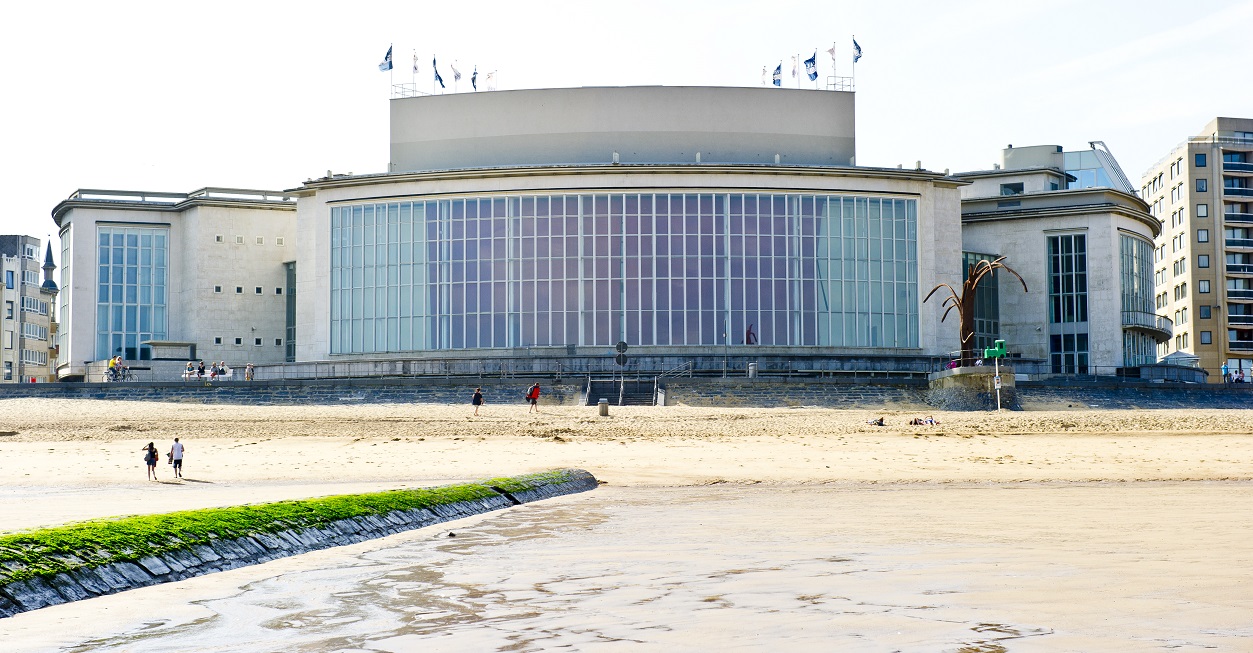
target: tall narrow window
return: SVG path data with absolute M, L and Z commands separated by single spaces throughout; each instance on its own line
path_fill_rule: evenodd
M 1085 374 L 1089 372 L 1086 236 L 1082 234 L 1066 234 L 1048 237 L 1049 281 L 1050 362 L 1054 374 Z

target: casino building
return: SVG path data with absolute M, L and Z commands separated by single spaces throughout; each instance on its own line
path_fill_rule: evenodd
M 921 301 L 934 284 L 961 282 L 962 250 L 960 180 L 925 169 L 856 167 L 854 94 L 846 92 L 766 88 L 616 87 L 522 90 L 391 99 L 390 161 L 384 174 L 328 175 L 283 192 L 206 189 L 186 196 L 95 199 L 82 190 L 53 210 L 65 245 L 62 312 L 70 317 L 60 376 L 80 374 L 85 361 L 102 359 L 118 348 L 141 359 L 169 343 L 188 343 L 232 364 L 267 363 L 289 377 L 315 373 L 374 375 L 433 369 L 464 371 L 595 371 L 611 365 L 616 342 L 629 344 L 629 370 L 661 371 L 692 360 L 698 369 L 740 368 L 750 359 L 766 369 L 824 369 L 858 365 L 885 369 L 957 350 L 957 323 L 940 324 L 941 309 Z M 160 262 L 160 312 L 152 304 L 155 267 L 144 273 L 143 257 Z M 135 284 L 130 284 L 127 247 L 136 242 Z

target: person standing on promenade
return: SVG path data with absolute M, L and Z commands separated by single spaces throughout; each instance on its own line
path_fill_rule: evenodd
M 537 381 L 528 391 L 525 397 L 531 405 L 527 413 L 534 412 L 539 413 L 537 403 L 541 393 L 540 385 Z
M 154 442 L 150 442 L 140 450 L 145 451 L 144 460 L 147 466 L 148 476 L 149 480 L 158 480 L 155 472 L 158 456 L 157 450 L 155 449 Z
M 479 407 L 485 402 L 482 392 L 481 387 L 476 387 L 476 388 L 472 397 L 472 404 L 474 407 L 474 415 L 478 416 Z
M 1224 384 L 1228 384 L 1230 380 L 1229 373 L 1230 375 L 1229 368 L 1229 364 L 1225 363 L 1221 367 L 1221 371 L 1223 376 Z
M 182 474 L 183 460 L 185 448 L 178 438 L 176 437 L 169 453 L 170 461 L 173 466 L 173 471 L 176 478 L 182 478 Z

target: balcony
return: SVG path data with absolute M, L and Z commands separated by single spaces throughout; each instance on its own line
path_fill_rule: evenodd
M 1225 294 L 1229 300 L 1242 301 L 1253 301 L 1253 289 L 1228 289 Z
M 1253 351 L 1253 341 L 1247 340 L 1234 340 L 1228 342 L 1228 349 L 1231 351 Z
M 1253 197 L 1253 189 L 1248 188 L 1224 186 L 1222 190 L 1224 195 L 1240 197 Z
M 1249 223 L 1253 224 L 1253 213 L 1224 213 L 1223 216 L 1224 221 L 1228 222 L 1243 223 Z
M 1122 311 L 1122 327 L 1143 331 L 1154 337 L 1157 342 L 1165 342 L 1171 338 L 1173 331 L 1173 323 L 1169 318 L 1145 311 Z
M 1253 173 L 1253 163 L 1237 162 L 1228 162 L 1224 161 L 1222 165 L 1224 171 L 1243 172 L 1248 172 Z
M 1249 275 L 1253 275 L 1253 264 L 1243 263 L 1227 263 L 1225 269 L 1228 274 Z
M 1253 325 L 1253 315 L 1238 315 L 1228 314 L 1227 321 L 1229 325 L 1238 325 L 1242 326 L 1249 325 Z
M 1253 239 L 1226 238 L 1225 241 L 1225 246 L 1228 248 L 1253 248 Z

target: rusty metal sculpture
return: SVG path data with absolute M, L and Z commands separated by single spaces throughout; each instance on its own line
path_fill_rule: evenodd
M 947 289 L 950 294 L 942 303 L 941 307 L 947 307 L 941 318 L 942 323 L 953 309 L 957 310 L 960 323 L 960 366 L 973 365 L 976 358 L 976 353 L 969 343 L 974 338 L 974 305 L 976 289 L 983 278 L 999 269 L 1003 269 L 1014 275 L 1021 283 L 1025 292 L 1029 292 L 1025 280 L 1014 270 L 1001 262 L 1008 257 L 1002 256 L 990 261 L 982 259 L 970 267 L 960 295 L 948 283 L 941 283 L 934 287 L 924 299 L 924 303 L 941 288 Z

